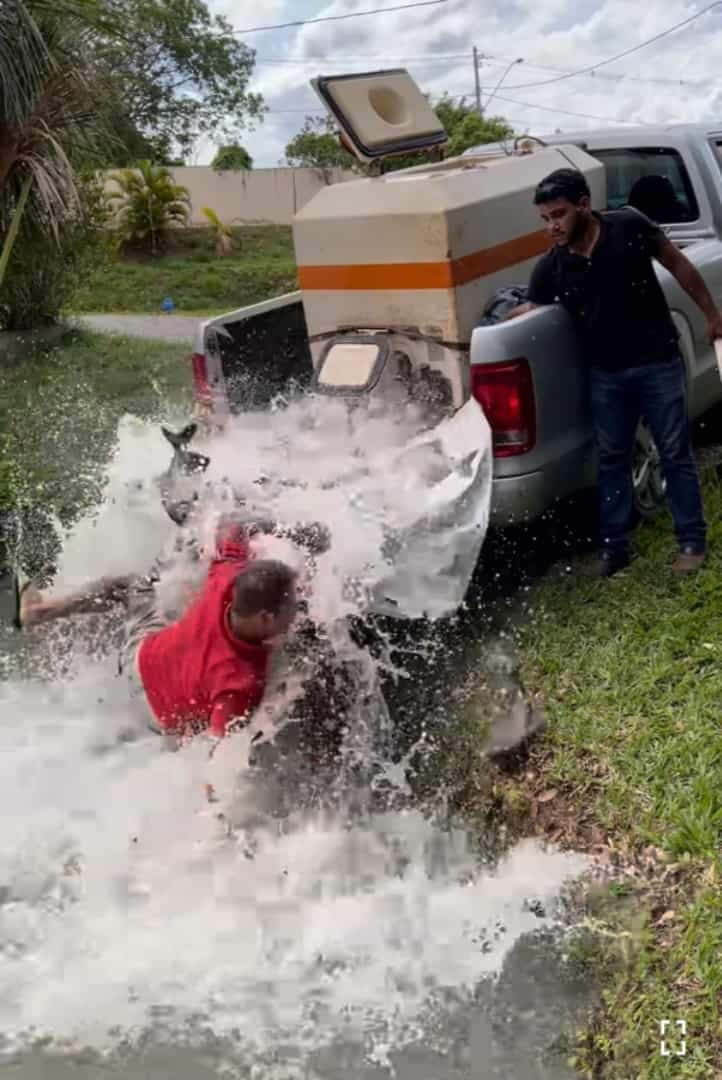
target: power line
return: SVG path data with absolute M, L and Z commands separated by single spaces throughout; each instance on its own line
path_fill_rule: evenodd
M 633 124 L 633 122 L 619 120 L 615 118 L 562 109 L 520 101 L 496 94 L 496 99 L 519 106 L 554 113 L 562 114 L 581 119 L 589 119 L 614 124 Z M 326 118 L 326 113 L 313 112 L 313 105 L 306 109 L 273 109 L 269 109 L 269 114 L 282 115 L 302 115 L 321 118 Z M 453 95 L 453 99 L 473 98 L 473 95 L 462 94 L 464 95 Z
M 577 118 L 595 120 L 612 124 L 621 124 L 635 126 L 635 122 L 618 120 L 614 118 L 556 108 L 549 106 L 540 105 L 509 98 L 501 95 L 496 95 L 496 99 L 502 101 L 526 108 L 538 109 L 538 110 L 561 114 Z
M 642 42 L 611 57 L 578 70 L 562 74 L 548 80 L 510 85 L 510 90 L 543 86 L 552 84 L 573 77 L 593 72 L 600 67 L 605 66 L 641 50 L 697 20 L 710 11 L 722 5 L 722 0 L 714 0 L 714 2 L 692 15 Z
M 284 29 L 352 18 L 386 13 L 409 9 L 436 5 L 448 2 L 448 0 L 414 0 L 414 2 L 388 7 L 336 15 L 325 16 L 302 20 L 296 20 L 280 24 L 265 25 L 246 28 L 234 28 L 230 33 L 237 34 L 246 34 L 264 31 Z
M 576 71 L 569 72 L 561 68 L 535 63 L 524 58 L 525 66 L 536 70 L 552 72 L 567 78 L 583 75 L 618 82 L 626 81 L 644 84 L 678 87 L 682 86 L 691 89 L 718 87 L 722 86 L 722 81 L 712 79 L 704 80 L 674 79 L 648 76 L 642 77 L 626 72 L 613 73 L 594 70 Z M 469 60 L 466 53 L 454 54 L 428 54 L 424 56 L 401 57 L 367 56 L 358 57 L 341 55 L 334 58 L 334 62 L 357 64 L 446 64 L 452 61 Z M 328 57 L 314 56 L 303 58 L 260 56 L 256 55 L 255 62 L 260 63 L 286 65 L 307 66 L 328 62 Z M 500 67 L 507 63 L 509 58 L 487 54 L 487 59 L 494 60 L 492 67 Z M 538 86 L 547 85 L 546 81 L 522 84 L 526 86 Z M 547 82 L 553 83 L 556 79 Z
M 350 63 L 391 63 L 395 64 L 410 63 L 447 63 L 452 60 L 468 59 L 467 54 L 434 55 L 430 54 L 422 57 L 386 57 L 376 56 L 356 57 L 336 55 L 333 62 Z M 329 57 L 312 56 L 301 58 L 268 57 L 255 55 L 255 62 L 300 65 L 306 66 L 310 64 L 327 63 Z
M 536 70 L 553 72 L 569 77 L 581 74 L 591 78 L 605 79 L 617 82 L 626 81 L 648 84 L 663 85 L 676 87 L 683 86 L 690 88 L 712 87 L 721 85 L 719 80 L 699 80 L 673 79 L 657 77 L 641 77 L 625 72 L 616 73 L 591 71 L 581 72 L 568 72 L 561 68 L 538 64 L 524 59 L 525 66 Z M 507 62 L 507 58 L 497 57 L 499 67 L 503 63 Z M 542 84 L 524 84 L 528 85 L 544 85 Z

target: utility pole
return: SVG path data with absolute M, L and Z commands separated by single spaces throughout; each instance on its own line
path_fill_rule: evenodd
M 479 69 L 480 58 L 477 47 L 474 44 L 473 49 L 473 59 L 475 83 L 476 108 L 479 115 L 483 117 L 483 113 L 481 101 L 481 93 Z
M 492 100 L 496 95 L 497 92 L 501 87 L 504 81 L 512 68 L 524 62 L 524 58 L 519 57 L 511 61 L 505 70 L 491 93 L 487 98 L 485 106 L 487 110 Z

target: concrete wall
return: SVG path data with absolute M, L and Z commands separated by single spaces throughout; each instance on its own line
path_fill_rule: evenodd
M 187 187 L 190 193 L 192 208 L 191 224 L 208 224 L 202 213 L 203 207 L 211 207 L 224 222 L 240 224 L 265 223 L 290 225 L 294 215 L 322 186 L 352 178 L 354 174 L 342 169 L 283 168 L 217 173 L 209 166 L 185 166 L 170 169 L 176 182 Z

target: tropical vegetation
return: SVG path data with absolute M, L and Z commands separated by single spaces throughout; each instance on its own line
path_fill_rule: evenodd
M 109 179 L 117 188 L 108 194 L 107 201 L 113 215 L 113 222 L 119 238 L 123 245 L 149 251 L 154 256 L 163 246 L 171 226 L 186 225 L 190 217 L 190 196 L 187 187 L 176 183 L 170 170 L 165 166 L 157 166 L 146 160 L 138 163 L 137 167 L 116 171 Z

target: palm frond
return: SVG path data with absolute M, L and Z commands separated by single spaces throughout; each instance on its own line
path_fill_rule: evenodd
M 207 207 L 203 207 L 201 212 L 207 219 L 214 228 L 219 228 L 221 221 L 217 213 L 211 208 Z
M 221 220 L 216 211 L 208 207 L 204 207 L 201 211 L 213 228 L 218 237 L 224 236 L 227 237 L 232 237 L 231 225 Z
M 35 21 L 22 0 L 4 0 L 0 5 L 0 127 L 19 128 L 33 108 L 49 71 L 53 66 L 53 61 Z
M 13 47 L 17 55 L 11 63 L 5 36 L 0 28 L 0 193 L 11 199 L 29 175 L 33 181 L 33 203 L 49 230 L 57 239 L 62 219 L 77 212 L 78 194 L 74 164 L 88 164 L 101 149 L 103 135 L 101 122 L 90 89 L 84 60 L 87 28 L 73 17 L 76 10 L 91 4 L 92 0 L 29 0 L 26 7 L 20 0 L 0 0 L 0 22 L 25 20 L 25 40 L 31 46 L 23 51 Z M 3 95 L 3 87 L 11 84 L 15 87 L 9 95 Z

